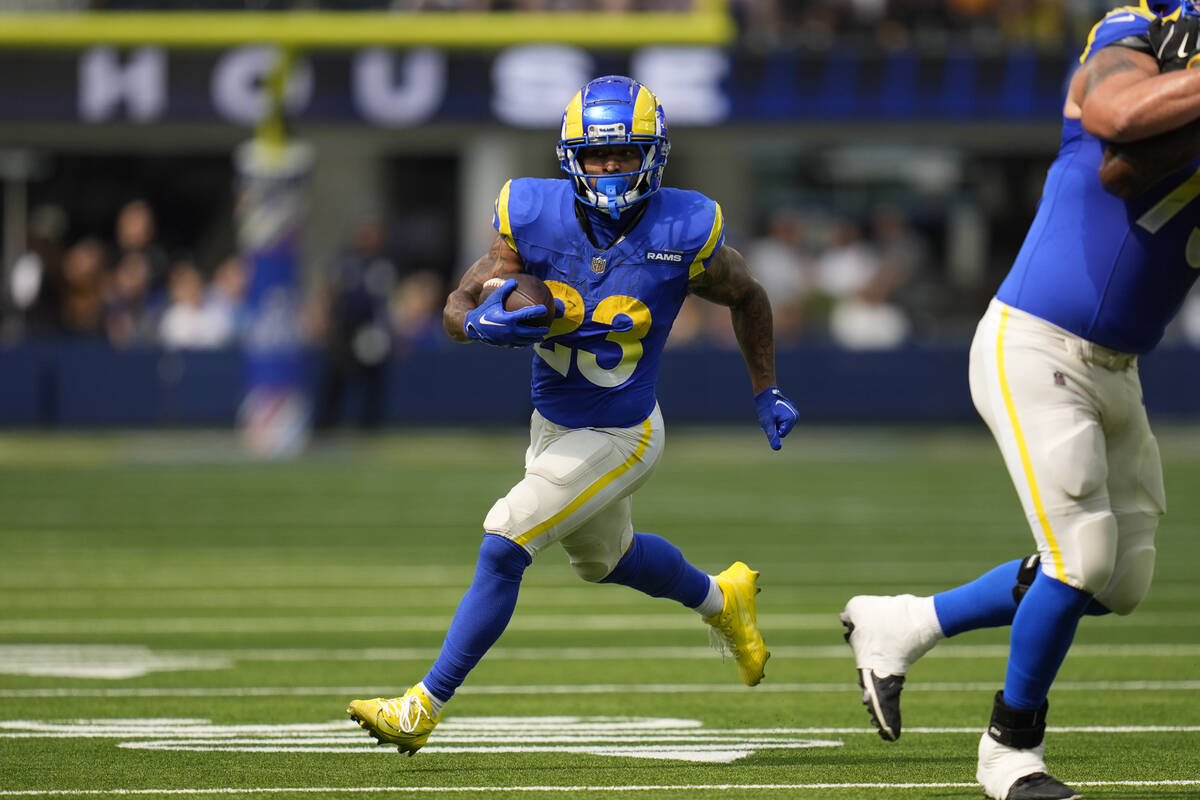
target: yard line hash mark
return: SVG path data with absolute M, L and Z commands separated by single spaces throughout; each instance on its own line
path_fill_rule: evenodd
M 69 795 L 98 796 L 246 795 L 281 794 L 393 794 L 397 793 L 474 794 L 509 792 L 547 793 L 612 792 L 617 793 L 640 792 L 749 790 L 778 791 L 860 789 L 888 789 L 911 790 L 978 788 L 974 782 L 901 783 L 858 782 L 852 783 L 736 784 L 697 784 L 610 786 L 473 786 L 451 787 L 440 786 L 326 787 L 231 787 L 176 789 L 100 789 L 0 790 L 0 796 L 48 797 Z M 1175 787 L 1200 786 L 1200 780 L 1072 781 L 1071 785 L 1083 787 Z
M 800 749 L 842 746 L 839 740 L 801 738 L 793 733 L 762 729 L 735 731 L 704 728 L 699 720 L 668 718 L 583 716 L 509 717 L 457 717 L 440 725 L 438 744 L 424 747 L 425 754 L 496 753 L 570 753 L 630 758 L 674 760 L 704 763 L 729 763 L 765 749 Z M 0 720 L 0 738 L 100 738 L 121 740 L 115 745 L 121 749 L 189 752 L 393 754 L 393 748 L 378 748 L 349 721 L 277 725 L 218 725 L 204 719 L 80 719 L 51 721 Z

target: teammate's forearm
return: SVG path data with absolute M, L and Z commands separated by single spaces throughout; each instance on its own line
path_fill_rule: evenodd
M 1098 138 L 1112 142 L 1126 142 L 1139 140 L 1175 129 L 1200 117 L 1200 68 L 1163 74 L 1125 88 L 1098 102 L 1090 98 L 1083 107 L 1082 124 L 1087 131 Z

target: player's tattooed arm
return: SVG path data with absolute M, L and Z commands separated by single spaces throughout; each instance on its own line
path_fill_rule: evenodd
M 1064 112 L 1067 117 L 1080 119 L 1083 126 L 1089 133 L 1106 142 L 1127 142 L 1139 140 L 1175 129 L 1200 116 L 1200 70 L 1183 70 L 1161 74 L 1154 56 L 1126 47 L 1114 45 L 1101 49 L 1079 69 L 1071 83 Z
M 732 247 L 723 246 L 712 256 L 707 269 L 689 280 L 689 290 L 698 297 L 729 308 L 734 332 L 751 378 L 753 392 L 757 393 L 776 384 L 772 309 L 766 291 L 754 278 L 743 256 Z
M 518 254 L 501 235 L 497 235 L 488 252 L 466 270 L 457 288 L 449 294 L 443 312 L 443 326 L 450 338 L 459 342 L 470 341 L 464 329 L 466 314 L 478 305 L 480 293 L 485 282 L 491 278 L 523 271 L 523 262 Z

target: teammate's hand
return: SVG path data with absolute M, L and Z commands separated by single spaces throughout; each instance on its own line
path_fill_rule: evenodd
M 756 409 L 760 425 L 766 434 L 772 450 L 781 450 L 781 441 L 793 428 L 800 417 L 794 404 L 785 397 L 777 386 L 771 386 L 755 395 Z
M 549 332 L 549 326 L 534 327 L 523 324 L 526 320 L 543 316 L 547 313 L 546 307 L 541 305 L 531 306 L 510 312 L 505 310 L 504 303 L 517 284 L 516 280 L 510 278 L 500 287 L 491 293 L 483 303 L 465 315 L 464 329 L 468 337 L 498 346 L 519 348 L 532 345 L 542 340 Z
M 1150 44 L 1159 63 L 1161 72 L 1166 72 L 1189 68 L 1200 62 L 1200 17 L 1193 14 L 1182 14 L 1174 20 L 1157 18 L 1149 24 L 1147 34 Z

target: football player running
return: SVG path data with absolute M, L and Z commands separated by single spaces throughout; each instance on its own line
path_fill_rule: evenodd
M 606 76 L 587 83 L 565 109 L 557 152 L 566 180 L 513 179 L 500 190 L 493 219 L 497 235 L 488 253 L 469 268 L 444 308 L 444 324 L 452 340 L 508 347 L 532 346 L 532 421 L 524 477 L 486 514 L 477 571 L 454 616 L 440 654 L 426 676 L 399 698 L 352 701 L 347 713 L 373 736 L 411 754 L 425 744 L 454 692 L 504 630 L 513 613 L 523 573 L 538 553 L 559 542 L 576 573 L 585 581 L 623 584 L 656 597 L 668 597 L 698 612 L 718 644 L 732 654 L 744 684 L 758 685 L 769 655 L 756 622 L 757 573 L 739 561 L 715 577 L 696 569 L 668 540 L 632 529 L 631 496 L 649 477 L 664 450 L 664 428 L 655 393 L 660 358 L 672 323 L 689 293 L 730 308 L 732 324 L 749 373 L 760 424 L 774 450 L 797 422 L 797 410 L 776 387 L 772 318 L 768 298 L 737 251 L 726 245 L 721 206 L 699 193 L 660 186 L 670 146 L 663 110 L 649 88 L 624 76 Z M 516 282 L 510 280 L 479 303 L 485 281 L 525 271 L 542 279 L 554 293 L 557 314 L 548 328 L 530 324 L 548 310 L 539 305 L 506 312 L 503 302 Z
M 1200 160 L 1193 160 L 1127 200 L 1105 192 L 1098 174 L 1106 144 L 1136 141 L 1178 128 L 1200 117 L 1200 69 L 1184 69 L 1196 60 L 1199 23 L 1189 3 L 1144 1 L 1109 12 L 1093 29 L 1066 98 L 1060 151 L 1048 174 L 1038 211 L 1015 262 L 978 326 L 970 351 L 969 382 L 974 404 L 998 443 L 1037 544 L 1037 554 L 996 567 L 972 582 L 932 596 L 854 596 L 842 612 L 867 706 L 884 740 L 896 740 L 901 734 L 900 694 L 907 669 L 940 639 L 978 628 L 1011 625 L 1010 651 L 1003 690 L 996 694 L 990 722 L 978 745 L 977 778 L 987 796 L 999 800 L 1065 800 L 1079 795 L 1049 774 L 1043 759 L 1048 692 L 1084 614 L 1130 614 L 1147 594 L 1154 566 L 1156 526 L 1166 507 L 1159 451 L 1143 406 L 1137 360 L 1156 346 L 1198 274 L 1196 178 Z

